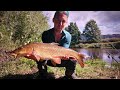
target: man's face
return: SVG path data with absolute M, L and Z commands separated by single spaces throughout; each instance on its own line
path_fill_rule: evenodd
M 68 21 L 68 17 L 64 14 L 60 13 L 59 15 L 54 18 L 53 17 L 54 26 L 55 30 L 62 31 L 65 27 Z

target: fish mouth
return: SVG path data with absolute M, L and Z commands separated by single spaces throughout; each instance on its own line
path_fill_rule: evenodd
M 11 55 L 15 58 L 17 58 L 17 54 L 13 53 Z
M 16 60 L 18 56 L 17 54 L 10 51 L 9 52 L 5 51 L 5 52 L 10 59 L 10 60 L 14 59 L 12 60 Z
M 16 54 L 12 52 L 6 52 L 6 54 L 9 54 L 7 55 L 12 56 L 16 59 L 17 58 L 17 54 Z

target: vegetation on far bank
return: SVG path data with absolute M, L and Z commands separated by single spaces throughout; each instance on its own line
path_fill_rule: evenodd
M 107 48 L 116 49 L 120 49 L 120 38 L 118 39 L 119 38 L 116 39 L 112 40 L 114 39 L 109 39 L 109 42 L 107 38 L 107 41 L 105 40 L 99 43 L 82 43 L 82 42 L 73 46 L 70 47 L 83 48 Z M 110 41 L 111 40 L 113 41 Z

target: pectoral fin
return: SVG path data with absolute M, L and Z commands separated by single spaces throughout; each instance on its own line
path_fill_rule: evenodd
M 33 48 L 32 56 L 35 56 L 32 58 L 35 58 L 38 62 L 40 60 L 40 56 L 38 55 L 37 54 Z
M 55 66 L 56 66 L 56 63 L 53 61 L 50 62 Z
M 38 62 L 40 60 L 40 56 L 35 54 L 34 55 L 34 56 Z
M 61 59 L 59 58 L 53 58 L 51 62 L 55 67 L 56 65 L 57 64 L 61 64 Z

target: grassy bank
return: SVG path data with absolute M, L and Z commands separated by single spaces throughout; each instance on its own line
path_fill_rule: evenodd
M 97 60 L 91 60 L 85 61 L 85 67 L 83 68 L 81 68 L 79 64 L 77 64 L 75 72 L 76 72 L 77 76 L 81 79 L 120 79 L 120 75 L 119 74 L 120 68 L 119 66 L 120 64 L 112 64 L 112 66 L 108 66 L 106 63 L 99 59 Z M 0 78 L 3 79 L 7 79 L 5 78 L 10 79 L 14 78 L 17 79 L 26 79 L 28 78 L 33 79 L 37 79 L 38 73 L 38 71 L 36 63 L 32 60 L 22 59 L 23 60 L 13 61 L 9 61 L 0 63 Z M 55 75 L 56 78 L 63 76 L 64 76 L 65 68 L 63 67 L 52 67 L 48 66 L 48 72 L 51 74 Z

